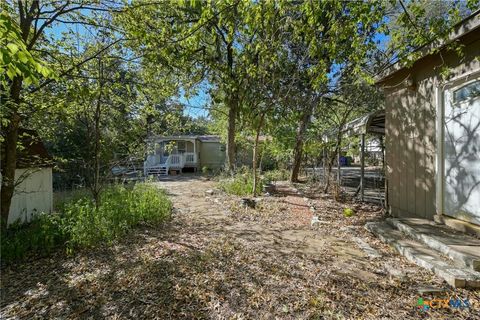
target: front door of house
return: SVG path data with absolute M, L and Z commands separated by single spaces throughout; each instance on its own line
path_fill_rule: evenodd
M 444 100 L 445 115 L 444 121 L 444 214 L 476 224 L 480 224 L 480 77 L 462 83 L 445 91 Z

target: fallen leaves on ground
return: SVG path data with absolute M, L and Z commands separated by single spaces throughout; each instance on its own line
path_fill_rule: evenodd
M 432 310 L 425 313 L 415 306 L 419 295 L 416 290 L 422 286 L 445 286 L 439 278 L 407 261 L 362 229 L 365 221 L 379 218 L 382 210 L 368 205 L 357 205 L 354 217 L 343 217 L 343 208 L 355 204 L 339 204 L 326 198 L 311 199 L 306 197 L 287 185 L 279 187 L 276 194 L 262 199 L 256 209 L 246 209 L 238 205 L 238 198 L 219 193 L 207 198 L 201 192 L 212 187 L 212 182 L 193 181 L 165 184 L 177 207 L 173 220 L 158 228 L 143 226 L 112 246 L 85 250 L 69 258 L 60 251 L 52 256 L 8 267 L 2 271 L 1 319 L 34 319 L 39 318 L 100 319 L 327 319 L 414 319 L 430 317 L 437 319 L 474 319 L 477 315 L 480 297 L 478 292 L 457 289 L 449 292 L 453 295 L 469 299 L 472 304 L 471 310 Z M 352 240 L 352 236 L 361 237 L 382 254 L 382 258 L 370 259 Z M 322 223 L 312 231 L 310 220 L 314 212 Z

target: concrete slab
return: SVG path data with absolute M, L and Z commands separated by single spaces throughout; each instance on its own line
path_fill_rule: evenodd
M 477 237 L 480 238 L 480 226 L 467 222 L 463 221 L 453 218 L 445 216 L 442 216 L 442 220 L 447 226 L 459 231 L 466 233 L 468 233 Z
M 417 288 L 417 292 L 422 296 L 429 295 L 443 295 L 449 291 L 447 288 L 440 288 L 429 286 L 425 287 L 421 287 Z
M 448 257 L 457 263 L 476 271 L 480 271 L 480 240 L 450 228 L 444 225 L 435 224 L 430 221 L 425 219 L 408 218 L 402 219 L 386 219 L 388 223 L 412 238 L 423 243 L 432 249 L 436 250 Z
M 457 265 L 455 263 L 444 258 L 436 251 L 419 242 L 412 239 L 408 239 L 401 231 L 395 229 L 385 221 L 379 222 L 370 222 L 365 225 L 366 229 L 374 234 L 384 242 L 390 245 L 410 261 L 424 268 L 433 272 L 437 275 L 445 280 L 451 286 L 459 288 L 480 288 L 480 273 Z

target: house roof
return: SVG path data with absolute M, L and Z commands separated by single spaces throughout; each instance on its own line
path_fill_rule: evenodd
M 201 136 L 198 136 L 198 138 L 196 138 L 202 142 L 220 142 L 221 140 L 220 136 L 212 135 L 205 135 Z
M 220 136 L 214 135 L 187 135 L 167 136 L 162 136 L 156 135 L 158 136 L 152 136 L 147 139 L 148 140 L 198 140 L 202 142 L 221 142 L 221 140 Z
M 19 129 L 18 142 L 19 146 L 17 150 L 17 162 L 16 167 L 20 169 L 23 168 L 46 167 L 53 167 L 54 163 L 53 159 L 49 154 L 42 141 L 35 130 L 25 129 Z M 4 161 L 5 153 L 5 147 L 3 143 L 1 146 L 1 161 Z
M 430 42 L 421 47 L 417 48 L 414 52 L 420 52 L 421 56 L 414 62 L 416 62 L 423 59 L 429 55 L 433 49 L 440 49 L 472 32 L 480 30 L 480 9 L 474 12 L 469 16 L 455 25 L 449 35 L 447 39 L 442 40 L 438 43 Z M 380 73 L 376 80 L 376 83 L 380 83 L 383 82 L 398 72 L 404 69 L 409 68 L 401 61 L 396 61 Z

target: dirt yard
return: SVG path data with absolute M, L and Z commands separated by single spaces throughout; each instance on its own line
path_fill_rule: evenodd
M 12 266 L 2 271 L 2 286 L 1 319 L 34 319 L 38 318 L 81 319 L 331 319 L 480 319 L 480 292 L 462 290 L 446 291 L 440 295 L 470 300 L 471 309 L 441 309 L 422 311 L 416 306 L 419 298 L 430 299 L 430 294 L 419 294 L 418 289 L 429 287 L 446 288 L 440 279 L 407 261 L 365 231 L 363 225 L 366 221 L 381 218 L 381 211 L 377 208 L 365 205 L 349 206 L 355 208 L 357 214 L 348 218 L 343 216 L 344 206 L 326 198 L 315 198 L 316 193 L 300 193 L 285 183 L 278 183 L 271 195 L 258 202 L 256 209 L 244 208 L 239 199 L 215 191 L 211 194 L 205 191 L 215 189 L 214 182 L 195 177 L 178 177 L 158 183 L 170 193 L 175 206 L 174 219 L 161 227 L 143 226 L 113 246 L 82 251 L 71 258 L 60 252 L 53 256 Z M 311 227 L 313 211 L 320 221 Z M 372 248 L 364 250 L 366 244 Z

